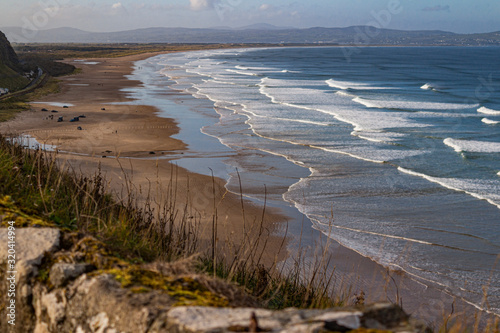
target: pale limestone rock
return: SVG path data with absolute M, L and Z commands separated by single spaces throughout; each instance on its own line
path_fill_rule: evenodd
M 249 308 L 238 308 L 234 309 L 224 308 L 186 307 L 178 307 L 168 311 L 167 320 L 171 326 L 176 326 L 179 332 L 231 332 L 231 327 L 241 329 L 248 328 L 252 314 L 254 312 L 260 328 L 267 331 L 278 332 L 318 332 L 328 327 L 353 330 L 361 327 L 361 317 L 364 313 L 357 311 L 306 310 L 290 309 L 282 311 L 274 311 Z
M 51 331 L 49 329 L 47 324 L 42 322 L 38 322 L 40 323 L 37 323 L 33 332 L 36 333 L 51 333 Z
M 39 265 L 40 265 L 45 252 L 53 252 L 58 249 L 60 241 L 60 230 L 52 228 L 16 228 L 15 233 L 16 266 L 15 269 L 17 271 L 16 278 L 16 284 L 22 279 L 37 274 Z M 0 228 L 0 263 L 6 262 L 8 255 L 8 228 Z
M 92 331 L 92 333 L 105 333 L 108 328 L 109 323 L 109 319 L 106 313 L 105 312 L 101 312 L 89 320 L 89 325 Z
M 209 331 L 223 328 L 233 326 L 247 327 L 253 311 L 259 320 L 259 326 L 266 329 L 278 329 L 281 325 L 280 321 L 272 318 L 272 311 L 266 310 L 261 310 L 250 308 L 235 308 L 237 309 L 223 308 L 195 307 L 178 307 L 170 310 L 167 317 L 169 322 L 174 323 L 183 328 L 188 332 L 203 331 Z
M 69 281 L 85 273 L 89 273 L 92 269 L 96 269 L 92 265 L 86 264 L 75 264 L 61 263 L 57 263 L 52 266 L 50 273 L 50 281 L 55 287 L 59 287 L 63 285 Z
M 64 320 L 65 316 L 66 300 L 63 293 L 60 293 L 56 291 L 55 292 L 47 294 L 42 295 L 41 305 L 46 312 L 49 318 L 49 327 L 52 329 L 56 328 L 58 324 Z
M 313 321 L 319 321 L 327 323 L 334 322 L 339 326 L 347 328 L 352 330 L 357 329 L 361 327 L 361 321 L 360 319 L 363 314 L 362 312 L 345 312 L 339 311 L 341 312 L 328 312 L 314 318 Z
M 314 323 L 312 324 L 301 324 L 289 327 L 283 330 L 278 331 L 280 332 L 285 333 L 317 333 L 324 332 L 324 324 L 322 323 Z
M 80 326 L 78 326 L 75 333 L 88 333 Z

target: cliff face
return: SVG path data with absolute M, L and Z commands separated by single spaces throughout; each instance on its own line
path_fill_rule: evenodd
M 12 69 L 16 71 L 18 71 L 19 67 L 19 60 L 16 53 L 12 47 L 10 43 L 3 32 L 0 31 L 0 64 L 3 64 Z

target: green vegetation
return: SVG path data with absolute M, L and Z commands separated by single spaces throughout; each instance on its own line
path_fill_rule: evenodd
M 44 96 L 60 92 L 60 88 L 59 81 L 54 78 L 49 78 L 45 84 L 41 87 L 29 93 L 22 95 L 4 99 L 0 101 L 0 122 L 9 120 L 14 118 L 19 112 L 24 111 L 30 110 L 30 106 L 28 103 L 29 101 L 38 99 Z
M 22 111 L 29 110 L 29 104 L 25 103 L 25 99 L 21 98 L 10 98 L 5 100 L 0 100 L 0 121 L 6 121 L 11 119 L 15 117 L 17 113 Z
M 0 88 L 6 88 L 12 91 L 20 90 L 29 84 L 29 80 L 25 77 L 21 75 L 9 67 L 4 63 L 0 62 Z

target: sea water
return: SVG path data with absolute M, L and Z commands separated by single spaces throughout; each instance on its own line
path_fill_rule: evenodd
M 228 174 L 228 190 L 239 191 L 239 180 L 233 171 L 237 166 L 243 182 L 254 184 L 245 194 L 257 198 L 263 194 L 255 184 L 266 184 L 267 188 L 276 188 L 272 195 L 290 204 L 309 218 L 313 227 L 347 247 L 388 267 L 404 271 L 423 282 L 429 282 L 477 307 L 500 313 L 500 268 L 497 264 L 500 248 L 500 48 L 436 47 L 377 47 L 357 48 L 348 55 L 342 47 L 314 47 L 215 50 L 161 55 L 141 62 L 140 66 L 173 82 L 168 88 L 187 93 L 209 104 L 215 119 L 199 127 L 208 138 L 215 138 L 236 154 L 224 160 Z

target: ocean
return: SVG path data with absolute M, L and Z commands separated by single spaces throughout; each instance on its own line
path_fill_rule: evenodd
M 179 165 L 205 174 L 217 169 L 217 176 L 227 179 L 227 188 L 239 194 L 241 181 L 245 196 L 262 201 L 278 202 L 305 215 L 312 227 L 346 247 L 391 269 L 403 271 L 424 284 L 430 284 L 479 308 L 500 314 L 500 267 L 498 262 L 500 251 L 500 47 L 366 47 L 347 50 L 339 47 L 224 49 L 161 55 L 137 63 L 132 78 L 143 81 L 143 90 L 131 92 L 140 104 L 146 100 L 164 110 L 163 116 L 188 119 L 189 126 L 182 126 L 178 137 L 203 156 L 187 154 L 176 159 Z M 184 103 L 178 93 L 195 97 L 188 111 L 173 115 L 169 103 Z

